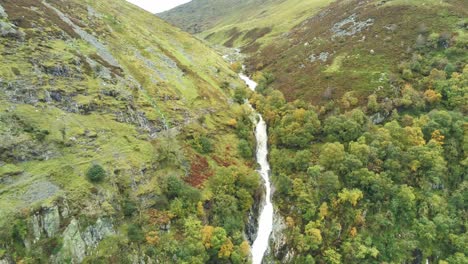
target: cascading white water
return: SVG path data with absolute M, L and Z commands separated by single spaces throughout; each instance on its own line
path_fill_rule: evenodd
M 260 215 L 258 223 L 259 223 L 257 234 L 257 236 L 251 248 L 253 264 L 260 264 L 262 261 L 269 244 L 269 239 L 273 226 L 273 206 L 271 202 L 271 185 L 269 177 L 270 166 L 267 159 L 268 151 L 267 140 L 268 142 L 267 126 L 261 115 L 259 113 L 258 116 L 259 120 L 256 126 L 255 134 L 257 143 L 256 156 L 258 162 L 260 166 L 259 172 L 264 181 L 265 189 L 266 187 L 265 203 Z M 240 78 L 245 81 L 245 82 L 251 90 L 255 91 L 258 84 L 244 74 L 240 74 Z

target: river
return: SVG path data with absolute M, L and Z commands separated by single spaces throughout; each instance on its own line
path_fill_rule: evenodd
M 260 168 L 258 171 L 262 178 L 266 191 L 264 205 L 261 211 L 258 223 L 257 236 L 251 248 L 253 264 L 261 264 L 265 253 L 268 248 L 270 235 L 273 228 L 273 206 L 271 200 L 271 185 L 269 176 L 270 166 L 267 159 L 268 153 L 268 148 L 267 141 L 268 143 L 267 126 L 261 115 L 257 113 L 258 117 L 258 121 L 256 125 L 255 134 L 257 144 L 256 151 L 256 158 Z M 247 76 L 243 74 L 239 74 L 240 77 L 252 91 L 255 91 L 257 84 Z

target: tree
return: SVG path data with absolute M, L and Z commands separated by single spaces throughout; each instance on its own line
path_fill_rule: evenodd
M 357 189 L 355 189 L 349 190 L 345 188 L 338 194 L 339 200 L 337 200 L 341 203 L 347 202 L 351 203 L 352 206 L 356 206 L 359 200 L 363 198 L 363 194 L 361 190 Z
M 325 263 L 334 264 L 341 264 L 341 255 L 333 249 L 328 249 L 324 251 L 324 257 L 327 262 Z
M 234 101 L 238 103 L 239 104 L 243 104 L 245 101 L 247 97 L 247 93 L 246 89 L 242 88 L 236 88 L 234 92 L 234 96 L 233 97 Z
M 97 164 L 93 164 L 88 170 L 86 174 L 87 177 L 89 181 L 96 183 L 101 182 L 106 176 L 106 172 L 103 167 Z
M 239 141 L 238 148 L 239 153 L 243 158 L 248 159 L 252 159 L 253 153 L 252 154 L 252 149 L 248 141 L 244 139 L 242 139 Z
M 145 236 L 142 229 L 141 230 L 141 226 L 134 224 L 130 224 L 128 227 L 127 231 L 127 235 L 129 239 L 131 242 L 140 243 L 144 241 L 145 240 Z
M 319 157 L 319 162 L 323 167 L 331 169 L 332 168 L 336 168 L 338 164 L 344 160 L 345 158 L 345 152 L 344 147 L 341 143 L 335 142 L 337 143 L 326 143 L 322 148 L 322 150 Z

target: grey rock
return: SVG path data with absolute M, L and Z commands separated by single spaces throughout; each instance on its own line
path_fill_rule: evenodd
M 33 243 L 34 243 L 40 240 L 42 232 L 41 225 L 40 216 L 36 214 L 31 217 L 31 223 L 34 239 L 33 238 Z
M 63 245 L 61 250 L 58 255 L 54 259 L 53 263 L 63 263 L 64 260 L 68 258 L 71 259 L 72 263 L 81 263 L 86 255 L 86 245 L 81 236 L 79 229 L 79 223 L 76 219 L 72 219 L 70 223 L 67 227 L 63 234 Z
M 8 16 L 3 7 L 0 5 L 0 18 L 8 18 Z
M 89 5 L 87 6 L 88 18 L 101 18 L 102 16 L 102 14 L 98 12 L 90 6 Z
M 334 34 L 333 37 L 353 36 L 354 35 L 360 32 L 366 28 L 374 24 L 374 19 L 370 18 L 364 21 L 357 21 L 357 17 L 356 14 L 352 14 L 352 15 L 345 19 L 335 24 L 334 25 L 331 30 Z
M 372 122 L 374 125 L 382 123 L 384 120 L 385 122 L 385 120 L 388 115 L 386 115 L 381 113 L 377 113 L 373 115 L 370 118 Z
M 0 260 L 0 264 L 15 264 L 15 260 L 14 262 L 13 259 L 7 256 L 8 257 L 5 257 L 1 259 Z
M 8 22 L 2 21 L 0 21 L 0 36 L 4 37 L 11 36 L 16 36 L 17 34 L 17 30 L 16 26 Z
M 312 63 L 317 61 L 318 60 L 323 61 L 321 62 L 326 62 L 331 54 L 328 52 L 321 52 L 321 53 L 317 55 L 313 54 L 308 57 L 310 58 L 308 58 L 311 63 L 312 61 Z
M 57 13 L 58 16 L 66 23 L 72 27 L 76 34 L 77 34 L 84 40 L 96 48 L 98 55 L 107 62 L 111 65 L 115 67 L 120 67 L 118 62 L 107 49 L 106 46 L 99 42 L 96 38 L 85 31 L 75 24 L 64 14 L 59 10 L 54 7 L 48 3 L 44 1 L 42 1 L 43 4 Z
M 98 63 L 90 58 L 87 57 L 86 59 L 87 63 L 91 66 L 94 72 L 97 73 L 97 77 L 99 77 L 105 80 L 109 80 L 109 82 L 112 78 L 110 69 Z
M 60 190 L 60 188 L 54 184 L 48 181 L 39 181 L 30 185 L 27 191 L 23 194 L 22 198 L 25 202 L 30 203 L 32 203 L 44 200 L 53 196 Z
M 314 54 L 313 54 L 309 56 L 309 61 L 313 63 L 314 62 L 317 60 L 317 56 Z
M 288 247 L 287 242 L 287 238 L 285 232 L 287 227 L 285 222 L 283 218 L 279 213 L 279 212 L 275 210 L 273 221 L 273 229 L 270 238 L 270 244 L 265 254 L 266 258 L 265 256 L 263 263 L 274 264 L 276 260 L 280 260 L 280 263 L 290 263 L 296 254 L 293 249 Z
M 87 247 L 94 248 L 98 245 L 98 243 L 106 237 L 110 235 L 115 234 L 112 223 L 111 223 L 110 219 L 103 219 L 99 218 L 94 225 L 87 227 L 82 236 L 84 241 L 87 246 Z
M 81 230 L 79 221 L 74 218 L 72 218 L 69 224 L 61 235 L 63 242 L 61 250 L 55 255 L 51 257 L 51 263 L 81 263 L 85 257 L 91 253 L 93 249 L 97 247 L 98 243 L 108 236 L 115 234 L 114 228 L 110 218 L 99 218 L 94 225 L 90 225 L 82 232 L 79 231 Z M 64 215 L 64 209 L 62 209 L 62 215 Z M 67 213 L 68 215 L 68 208 Z
M 321 54 L 320 52 L 318 59 L 322 61 L 323 62 L 327 61 L 330 54 L 329 52 L 322 52 Z
M 60 226 L 60 218 L 58 206 L 53 206 L 53 207 L 46 209 L 45 213 L 43 213 L 42 224 L 42 226 L 46 233 L 48 237 L 52 237 L 56 235 L 58 233 Z

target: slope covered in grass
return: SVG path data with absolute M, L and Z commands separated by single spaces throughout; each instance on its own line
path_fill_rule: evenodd
M 332 2 L 332 0 L 312 0 L 308 1 L 292 0 L 247 0 L 225 1 L 194 0 L 188 3 L 157 15 L 167 21 L 189 32 L 197 34 L 212 43 L 222 45 L 229 47 L 243 47 L 245 52 L 254 52 L 262 45 L 271 41 L 282 34 L 297 25 L 305 19 L 315 13 L 322 7 Z
M 280 89 L 290 101 L 299 98 L 323 105 L 333 99 L 339 100 L 346 92 L 353 92 L 360 101 L 368 95 L 377 91 L 386 91 L 391 93 L 394 86 L 394 74 L 403 70 L 401 62 L 412 58 L 417 61 L 418 48 L 431 41 L 445 43 L 447 52 L 456 56 L 466 48 L 466 16 L 468 11 L 463 1 L 454 0 L 450 1 L 387 1 L 341 1 L 331 4 L 316 15 L 310 17 L 292 30 L 251 56 L 249 63 L 251 71 L 258 70 L 271 73 L 275 78 L 274 87 Z M 458 56 L 457 64 L 460 68 L 466 61 L 466 56 Z M 458 40 L 458 45 L 449 45 Z
M 1 0 L 0 6 L 0 262 L 55 263 L 144 261 L 156 255 L 162 262 L 173 261 L 195 263 L 211 260 L 248 257 L 248 247 L 242 235 L 244 222 L 258 184 L 258 177 L 251 168 L 250 156 L 242 159 L 237 150 L 238 141 L 251 142 L 249 111 L 228 99 L 234 90 L 244 88 L 222 59 L 198 40 L 124 1 Z M 201 243 L 202 230 L 215 230 L 219 244 Z M 218 195 L 222 187 L 230 190 Z M 218 254 L 222 246 L 229 248 Z

